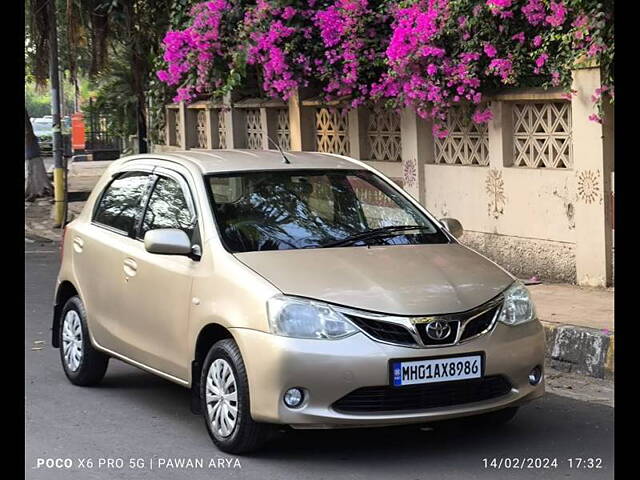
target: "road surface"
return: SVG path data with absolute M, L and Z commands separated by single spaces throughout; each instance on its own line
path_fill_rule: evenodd
M 201 418 L 189 412 L 189 392 L 181 387 L 115 360 L 111 361 L 105 380 L 98 388 L 73 387 L 66 379 L 59 364 L 58 350 L 50 347 L 50 330 L 53 288 L 59 260 L 56 244 L 25 241 L 25 345 L 26 439 L 25 466 L 26 478 L 77 480 L 124 478 L 129 479 L 306 479 L 399 480 L 434 479 L 613 479 L 613 410 L 610 406 L 549 394 L 543 399 L 523 408 L 512 423 L 493 430 L 396 428 L 317 431 L 295 431 L 284 433 L 260 453 L 242 457 L 230 456 L 218 451 L 210 441 Z

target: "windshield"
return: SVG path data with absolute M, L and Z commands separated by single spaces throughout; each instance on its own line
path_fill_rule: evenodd
M 279 171 L 244 172 L 206 176 L 214 212 L 223 241 L 228 249 L 234 253 L 242 252 L 356 245 L 396 245 L 438 243 L 448 243 L 447 236 L 408 200 L 379 177 L 366 170 L 332 170 L 326 171 L 287 170 Z

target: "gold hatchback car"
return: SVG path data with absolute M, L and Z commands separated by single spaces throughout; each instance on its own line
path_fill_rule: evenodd
M 298 152 L 215 150 L 129 156 L 113 162 L 93 190 L 82 213 L 66 227 L 55 297 L 52 344 L 59 349 L 64 373 L 74 385 L 94 385 L 102 379 L 112 356 L 191 389 L 193 411 L 202 412 L 211 440 L 224 452 L 241 453 L 259 448 L 277 424 L 304 429 L 399 425 L 473 416 L 493 424 L 511 419 L 520 405 L 543 395 L 544 334 L 525 286 L 502 268 L 457 241 L 463 229 L 456 219 L 436 219 L 406 192 L 363 162 L 332 154 Z

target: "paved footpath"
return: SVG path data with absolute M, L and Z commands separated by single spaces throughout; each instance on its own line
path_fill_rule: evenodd
M 545 327 L 547 346 L 548 365 L 566 372 L 573 372 L 599 378 L 612 378 L 614 374 L 614 315 L 613 288 L 603 289 L 587 288 L 561 284 L 541 284 L 529 286 L 540 319 Z
M 571 383 L 564 374 L 547 372 L 550 387 L 545 397 L 522 408 L 515 420 L 506 426 L 489 430 L 435 426 L 434 430 L 416 427 L 319 431 L 293 431 L 282 434 L 257 455 L 238 457 L 222 454 L 211 444 L 201 418 L 190 413 L 188 390 L 113 359 L 104 381 L 95 388 L 74 387 L 68 382 L 61 369 L 57 350 L 50 347 L 50 328 L 53 288 L 59 262 L 56 244 L 34 241 L 25 243 L 25 416 L 26 420 L 25 471 L 29 480 L 154 479 L 219 479 L 372 480 L 393 478 L 397 480 L 456 479 L 613 479 L 613 410 L 608 402 L 594 401 L 579 385 L 584 379 Z M 46 468 L 47 459 L 70 462 L 70 467 Z M 554 394 L 563 390 L 575 392 L 574 398 Z M 525 469 L 514 468 L 525 460 Z
M 535 302 L 538 315 L 544 322 L 559 324 L 572 325 L 602 330 L 613 333 L 614 329 L 613 314 L 613 288 L 604 289 L 581 287 L 564 284 L 541 284 L 528 286 Z

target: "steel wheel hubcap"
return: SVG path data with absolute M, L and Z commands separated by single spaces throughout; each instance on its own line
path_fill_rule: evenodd
M 62 343 L 64 358 L 67 368 L 71 371 L 75 372 L 79 367 L 82 360 L 83 353 L 82 336 L 82 330 L 80 318 L 77 312 L 73 310 L 69 310 L 64 317 L 62 331 Z
M 228 362 L 223 359 L 216 359 L 211 365 L 207 374 L 205 395 L 209 421 L 213 431 L 222 437 L 228 437 L 233 431 L 237 421 L 238 409 L 237 390 L 236 381 L 231 367 Z

